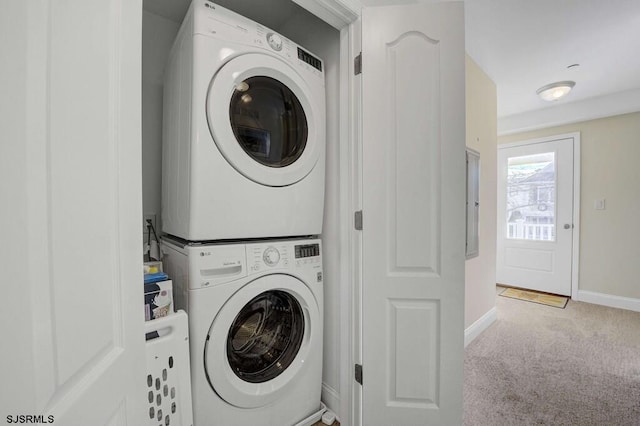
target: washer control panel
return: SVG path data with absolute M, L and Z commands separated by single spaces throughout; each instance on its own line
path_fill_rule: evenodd
M 320 257 L 320 245 L 317 243 L 313 243 L 311 244 L 305 244 L 295 245 L 294 249 L 295 255 L 296 266 L 310 265 L 315 264 L 319 264 L 321 260 Z
M 273 241 L 246 245 L 247 263 L 247 269 L 249 274 L 259 273 L 274 270 L 306 268 L 311 268 L 313 269 L 322 267 L 321 252 L 321 248 L 319 240 L 307 240 L 279 241 L 275 240 Z
M 247 245 L 247 258 L 249 273 L 254 273 L 277 268 L 286 268 L 290 266 L 290 246 L 276 241 L 270 244 L 265 244 Z
M 278 263 L 280 259 L 280 253 L 277 248 L 273 247 L 269 247 L 263 251 L 263 259 L 265 263 L 269 266 L 276 266 Z

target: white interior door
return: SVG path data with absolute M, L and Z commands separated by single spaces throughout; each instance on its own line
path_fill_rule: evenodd
M 144 330 L 140 226 L 141 210 L 141 1 L 117 0 L 3 1 L 0 10 L 1 66 L 2 70 L 0 106 L 3 133 L 0 148 L 0 218 L 4 226 L 0 256 L 3 279 L 3 301 L 0 317 L 2 344 L 0 370 L 0 422 L 22 423 L 32 415 L 42 423 L 65 425 L 144 425 L 148 420 L 146 401 Z
M 461 1 L 436 4 L 365 8 L 362 15 L 363 33 L 362 71 L 363 97 L 363 350 L 363 424 L 368 426 L 385 425 L 462 424 L 465 197 L 465 112 L 464 13 Z
M 570 137 L 507 145 L 498 149 L 497 265 L 496 280 L 501 284 L 568 296 L 571 295 L 573 224 L 574 139 Z

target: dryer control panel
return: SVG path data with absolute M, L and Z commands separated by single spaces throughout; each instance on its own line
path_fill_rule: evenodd
M 316 69 L 320 71 L 322 71 L 322 64 L 321 60 L 315 57 L 302 49 L 298 47 L 297 51 L 298 53 L 298 58 Z
M 193 34 L 199 34 L 231 42 L 227 48 L 223 49 L 229 55 L 233 55 L 238 48 L 233 45 L 240 44 L 265 49 L 291 63 L 296 65 L 296 69 L 304 73 L 314 75 L 324 83 L 324 78 L 322 60 L 299 46 L 289 39 L 262 25 L 208 0 L 203 0 L 193 3 L 194 10 L 190 9 L 188 13 L 193 13 Z

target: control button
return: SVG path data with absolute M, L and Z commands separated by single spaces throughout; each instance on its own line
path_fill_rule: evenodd
M 280 254 L 278 250 L 274 247 L 268 247 L 264 252 L 263 254 L 263 258 L 265 263 L 270 266 L 276 266 L 280 259 Z
M 266 38 L 268 43 L 271 47 L 272 49 L 276 51 L 280 51 L 282 50 L 283 42 L 282 38 L 277 34 L 271 33 L 269 33 Z

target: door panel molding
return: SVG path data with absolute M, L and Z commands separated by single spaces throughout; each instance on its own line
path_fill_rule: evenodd
M 385 46 L 389 80 L 387 88 L 388 104 L 388 115 L 393 126 L 387 146 L 386 188 L 388 195 L 388 214 L 389 250 L 388 267 L 389 273 L 417 273 L 439 275 L 441 270 L 440 261 L 441 244 L 440 237 L 441 173 L 440 88 L 440 43 L 422 32 L 413 30 L 403 33 Z M 414 99 L 422 99 L 421 108 L 407 109 L 403 104 Z M 421 69 L 421 82 L 415 82 L 414 68 Z M 413 186 L 419 181 L 428 191 L 416 191 Z M 412 244 L 406 244 L 420 238 L 423 243 L 417 248 Z M 415 134 L 423 136 L 421 143 L 415 143 Z M 412 61 L 411 68 L 405 65 Z

